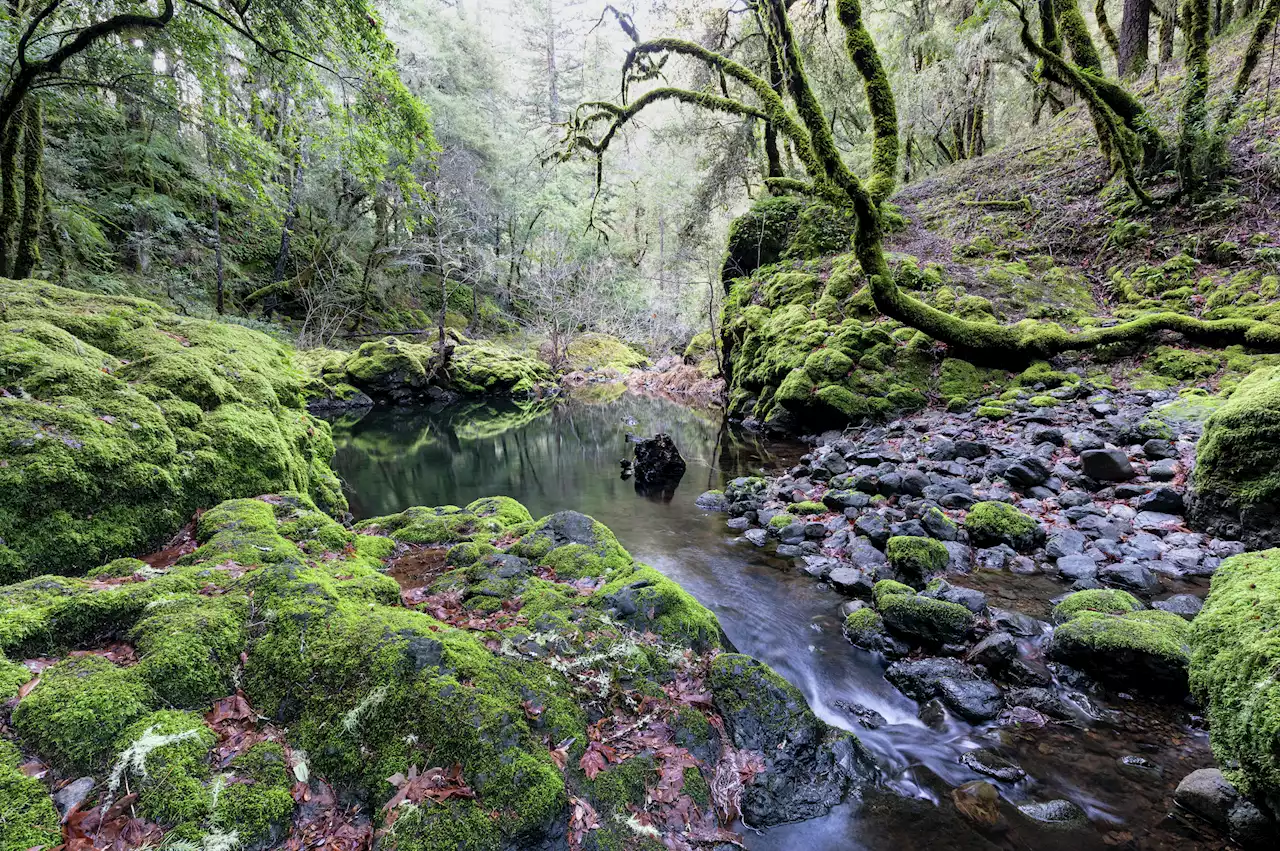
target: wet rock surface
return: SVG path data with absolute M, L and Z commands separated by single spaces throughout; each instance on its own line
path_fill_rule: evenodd
M 724 489 L 734 529 L 846 598 L 844 634 L 854 647 L 883 659 L 887 681 L 919 704 L 920 721 L 941 732 L 957 721 L 1015 731 L 1062 728 L 1102 729 L 1129 717 L 1109 707 L 1118 700 L 1165 706 L 1186 725 L 1191 626 L 1220 562 L 1246 548 L 1239 541 L 1207 535 L 1187 527 L 1188 485 L 1201 425 L 1161 413 L 1176 394 L 1168 391 L 1120 391 L 1074 386 L 1051 408 L 1014 403 L 1010 415 L 992 421 L 972 413 L 924 412 L 895 421 L 816 436 L 800 462 L 778 476 L 737 479 Z M 1030 800 L 1028 792 L 999 791 L 1018 805 L 1022 817 L 1046 829 L 1076 830 L 1095 816 L 1070 800 Z M 1033 781 L 1037 771 L 982 748 L 965 753 L 960 764 L 1000 786 Z M 974 823 L 993 825 L 999 816 L 982 786 L 954 787 L 955 806 Z M 1136 754 L 1119 763 L 1113 754 L 1109 770 L 1172 791 L 1159 766 Z M 1260 824 L 1243 805 L 1232 828 L 1224 815 L 1213 822 L 1241 842 Z

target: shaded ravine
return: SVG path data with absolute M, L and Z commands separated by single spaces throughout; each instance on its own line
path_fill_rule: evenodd
M 917 719 L 918 706 L 883 679 L 884 662 L 849 645 L 841 634 L 841 595 L 733 536 L 722 515 L 703 512 L 693 504 L 698 494 L 740 474 L 789 466 L 805 450 L 798 444 L 769 442 L 729 432 L 717 416 L 658 399 L 627 395 L 609 403 L 590 405 L 572 400 L 532 404 L 493 402 L 435 410 L 378 411 L 334 421 L 335 466 L 348 488 L 353 513 L 359 518 L 392 513 L 410 505 L 464 504 L 482 496 L 504 494 L 523 502 L 536 517 L 569 508 L 587 513 L 609 526 L 633 555 L 676 580 L 716 613 L 729 639 L 740 651 L 764 660 L 801 690 L 822 719 L 857 733 L 883 765 L 886 791 L 871 793 L 861 807 L 846 805 L 825 818 L 747 835 L 746 847 L 758 851 L 804 847 L 809 851 L 913 847 L 948 848 L 1219 848 L 1225 842 L 1166 816 L 1173 787 L 1190 770 L 1212 764 L 1205 734 L 1188 728 L 1186 712 L 1127 702 L 1109 707 L 1118 712 L 1116 724 L 1092 728 L 979 728 L 957 721 L 938 731 Z M 1000 786 L 1005 817 L 1000 830 L 978 832 L 951 804 L 951 788 L 982 777 L 958 762 L 961 753 L 979 746 L 998 749 L 1026 769 L 1029 779 Z M 667 493 L 643 494 L 620 476 L 618 460 L 629 455 L 625 434 L 649 435 L 670 433 L 690 465 L 679 486 Z M 1093 830 L 1040 830 L 1018 817 L 1008 802 L 1043 801 L 1067 797 L 1090 813 Z M 846 701 L 874 709 L 890 723 L 878 730 L 866 730 L 840 705 Z M 1161 767 L 1161 776 L 1130 777 L 1117 762 L 1124 755 L 1140 755 Z M 1020 588 L 1004 587 L 1000 605 L 1018 608 Z M 1043 605 L 1043 588 L 1023 593 L 1030 612 Z M 1026 578 L 998 574 L 983 578 L 985 590 L 1005 580 L 1011 585 Z

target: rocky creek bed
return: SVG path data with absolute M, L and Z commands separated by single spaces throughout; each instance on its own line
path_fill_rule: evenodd
M 1085 823 L 1090 815 L 1074 800 L 1036 800 L 1034 769 L 1008 759 L 1017 738 L 1032 730 L 1165 727 L 1175 739 L 1205 726 L 1202 705 L 1207 701 L 1216 753 L 1227 772 L 1190 761 L 1186 778 L 1161 778 L 1162 768 L 1139 752 L 1111 752 L 1125 773 L 1149 778 L 1178 818 L 1191 812 L 1245 846 L 1271 847 L 1276 838 L 1273 721 L 1256 696 L 1273 693 L 1276 675 L 1266 667 L 1277 602 L 1262 591 L 1277 575 L 1273 553 L 1245 554 L 1246 544 L 1192 531 L 1186 519 L 1203 399 L 1167 391 L 1120 391 L 1071 382 L 1057 389 L 1031 388 L 999 412 L 926 412 L 883 425 L 822 434 L 796 467 L 777 477 L 740 477 L 698 499 L 704 509 L 725 511 L 744 542 L 791 561 L 795 570 L 846 595 L 844 633 L 851 645 L 885 660 L 885 679 L 919 705 L 920 720 L 942 730 L 950 719 L 1003 731 L 997 746 L 965 752 L 960 761 L 984 778 L 953 790 L 955 805 L 973 820 L 999 824 L 997 799 L 1010 798 L 1031 819 L 1064 825 Z M 875 710 L 852 703 L 849 717 L 870 729 L 886 724 Z M 1212 580 L 1215 597 L 1200 615 Z M 1269 624 L 1253 635 L 1245 622 Z M 1127 841 L 1122 831 L 1106 844 Z

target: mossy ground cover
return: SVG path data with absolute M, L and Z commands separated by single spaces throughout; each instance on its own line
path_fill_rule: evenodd
M 342 510 L 346 504 L 329 463 L 333 450 L 328 427 L 308 414 L 303 404 L 304 377 L 287 345 L 259 332 L 234 325 L 179 316 L 141 299 L 85 294 L 40 282 L 0 282 L 0 507 L 0 582 L 40 573 L 72 574 L 161 544 L 195 511 L 230 498 L 282 490 L 306 491 L 325 510 Z
M 226 501 L 200 516 L 192 552 L 158 569 L 127 560 L 106 566 L 91 579 L 45 576 L 0 588 L 0 659 L 59 658 L 34 681 L 26 667 L 7 660 L 0 673 L 25 691 L 12 713 L 11 742 L 0 739 L 0 788 L 6 789 L 0 847 L 26 849 L 57 833 L 44 783 L 11 776 L 15 745 L 49 763 L 56 777 L 91 774 L 100 780 L 89 801 L 97 804 L 136 791 L 136 817 L 159 826 L 167 838 L 198 842 L 234 833 L 245 846 L 276 845 L 315 816 L 315 806 L 299 807 L 305 790 L 343 819 L 337 799 L 358 803 L 359 831 L 385 826 L 387 847 L 421 849 L 530 847 L 577 829 L 602 848 L 656 847 L 654 838 L 632 828 L 635 807 L 670 833 L 730 826 L 708 790 L 721 759 L 743 760 L 766 778 L 779 750 L 747 759 L 724 737 L 737 729 L 723 712 L 743 713 L 743 683 L 725 691 L 710 675 L 723 641 L 716 617 L 664 575 L 633 560 L 604 525 L 569 511 L 535 521 L 515 500 L 495 496 L 460 507 L 414 508 L 346 529 L 301 493 Z M 389 561 L 426 546 L 448 550 L 430 585 L 403 589 L 385 574 Z M 766 685 L 803 708 L 803 698 L 772 673 Z

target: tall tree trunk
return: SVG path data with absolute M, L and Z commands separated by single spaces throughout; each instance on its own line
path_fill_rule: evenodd
M 1055 0 L 1059 30 L 1071 54 L 1072 61 L 1081 68 L 1101 76 L 1103 72 L 1100 54 L 1092 40 L 1087 24 L 1079 6 L 1079 0 Z
M 0 143 L 0 276 L 9 277 L 12 271 L 12 237 L 19 217 L 18 174 L 17 154 L 23 130 L 22 111 L 5 125 Z
M 1106 6 L 1106 0 L 1097 0 L 1094 10 L 1099 29 L 1119 68 L 1120 64 L 1120 42 L 1114 30 L 1109 21 Z
M 1125 0 L 1120 37 L 1119 64 L 1119 73 L 1121 77 L 1141 75 L 1148 65 L 1151 6 L 1152 0 Z
M 1274 30 L 1280 17 L 1280 0 L 1268 0 L 1257 21 L 1230 96 L 1223 104 L 1217 119 L 1219 128 L 1231 120 L 1236 109 L 1243 100 L 1249 86 L 1252 74 L 1260 59 L 1267 36 Z
M 1183 191 L 1190 191 L 1198 186 L 1198 176 L 1195 172 L 1196 150 L 1203 140 L 1206 130 L 1207 105 L 1206 101 L 1209 84 L 1209 64 L 1208 47 L 1210 23 L 1210 0 L 1187 0 L 1190 11 L 1186 29 L 1188 42 L 1184 96 L 1177 156 L 1177 167 Z
M 305 158 L 300 149 L 294 163 L 290 190 L 283 222 L 279 247 L 271 283 L 278 283 L 285 280 L 287 271 L 291 258 L 291 242 L 293 229 L 296 224 L 301 182 Z
M 1159 62 L 1163 64 L 1171 61 L 1173 57 L 1175 33 L 1178 26 L 1178 3 L 1174 0 L 1167 0 L 1163 6 L 1158 3 L 1153 5 L 1153 12 L 1160 15 L 1160 25 L 1158 29 L 1159 51 Z
M 15 256 L 13 278 L 23 279 L 31 276 L 40 260 L 39 241 L 45 205 L 43 171 L 43 112 L 41 100 L 31 96 L 24 111 L 23 154 L 23 173 L 24 193 L 21 222 Z
M 221 316 L 225 311 L 225 273 L 220 224 L 220 203 L 218 195 L 218 181 L 214 179 L 210 191 L 210 205 L 211 225 L 214 241 L 216 297 L 216 312 Z M 211 134 L 206 130 L 206 137 L 207 160 L 211 177 L 216 179 L 216 159 L 214 153 L 214 142 Z

